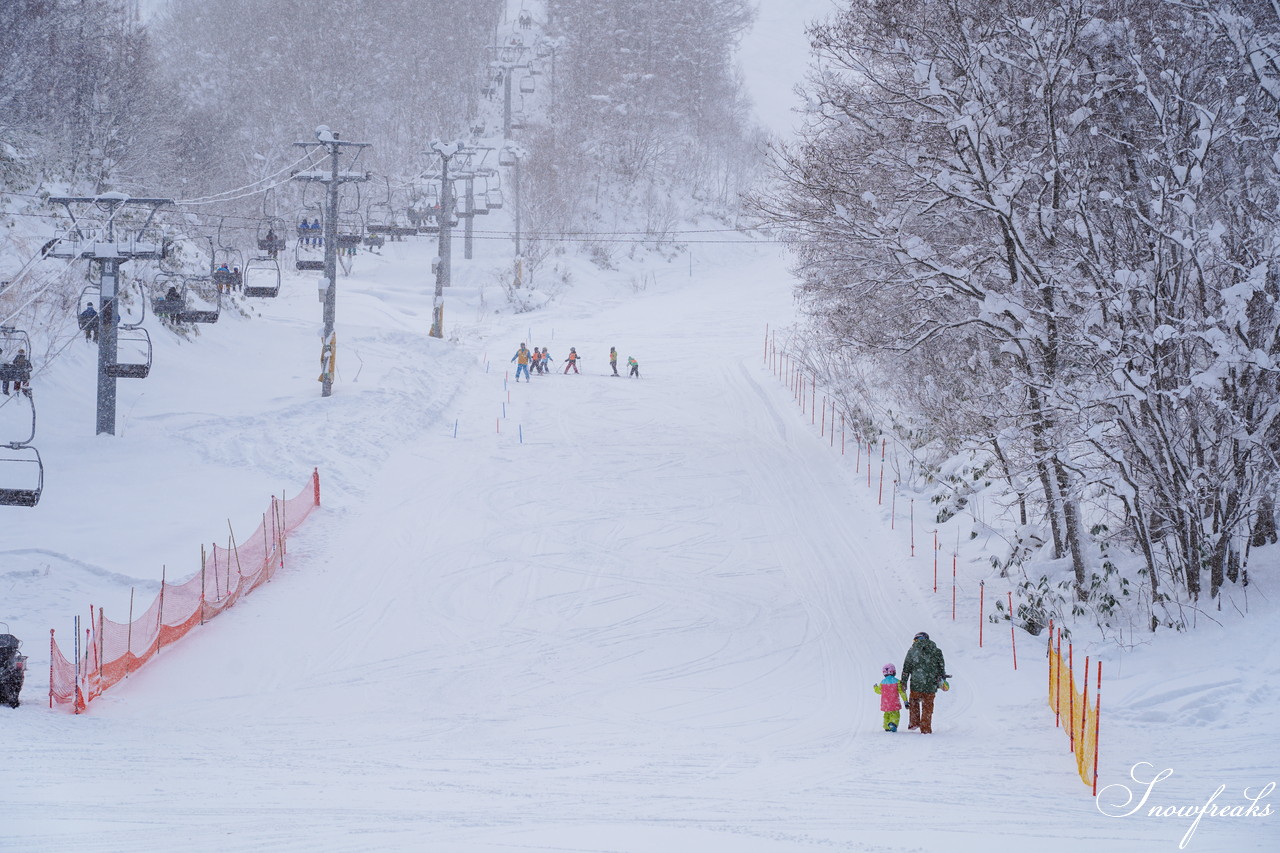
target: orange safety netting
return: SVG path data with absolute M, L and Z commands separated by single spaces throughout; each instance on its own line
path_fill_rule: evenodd
M 149 661 L 161 648 L 172 644 L 199 624 L 218 615 L 254 589 L 271 579 L 277 569 L 283 567 L 287 538 L 319 504 L 319 478 L 316 470 L 302 491 L 291 499 L 273 499 L 258 528 L 245 541 L 228 540 L 227 548 L 215 544 L 209 552 L 202 551 L 202 568 L 188 580 L 172 585 L 162 577 L 160 593 L 143 614 L 125 623 L 116 622 L 91 608 L 90 626 L 85 631 L 85 646 L 68 660 L 61 652 L 51 632 L 50 704 L 69 705 L 79 714 L 89 702 Z
M 1097 684 L 1094 685 L 1096 707 L 1090 707 L 1088 692 L 1088 660 L 1085 665 L 1085 681 L 1083 690 L 1077 690 L 1071 665 L 1063 659 L 1060 639 L 1057 648 L 1052 648 L 1052 639 L 1049 651 L 1049 684 L 1048 697 L 1049 705 L 1066 728 L 1075 757 L 1079 775 L 1084 783 L 1094 787 L 1096 793 L 1100 702 L 1097 698 Z M 1099 662 L 1098 675 L 1100 679 L 1101 667 Z

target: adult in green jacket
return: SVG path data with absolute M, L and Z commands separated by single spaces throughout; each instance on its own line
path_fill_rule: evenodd
M 901 683 L 909 688 L 909 729 L 917 729 L 922 733 L 932 733 L 932 716 L 936 693 L 946 674 L 944 655 L 937 645 L 931 641 L 927 633 L 921 632 L 915 635 L 913 643 L 906 655 L 900 674 Z

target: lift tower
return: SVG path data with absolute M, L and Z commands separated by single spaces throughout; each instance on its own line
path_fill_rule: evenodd
M 44 252 L 46 257 L 88 260 L 100 268 L 100 289 L 97 394 L 97 434 L 115 434 L 117 379 L 121 374 L 118 359 L 117 339 L 119 278 L 122 264 L 130 260 L 156 260 L 166 257 L 168 243 L 160 231 L 151 225 L 158 208 L 173 205 L 173 200 L 164 198 L 134 198 L 118 191 L 91 197 L 50 197 L 49 202 L 65 206 L 72 223 L 66 235 L 51 242 Z M 150 208 L 142 227 L 129 227 L 122 221 L 128 208 Z M 76 216 L 77 208 L 83 217 L 92 209 L 100 214 L 93 224 L 80 222 Z
M 342 183 L 367 181 L 371 175 L 367 172 L 355 172 L 351 168 L 364 148 L 369 147 L 371 143 L 344 141 L 326 125 L 320 125 L 315 130 L 316 142 L 295 142 L 295 146 L 311 149 L 323 149 L 330 160 L 328 170 L 320 168 L 294 173 L 293 179 L 303 181 L 314 181 L 327 185 L 324 231 L 323 235 L 325 252 L 324 275 L 321 284 L 321 296 L 323 303 L 323 316 L 321 368 L 322 397 L 331 396 L 336 360 L 336 298 L 338 195 Z M 340 158 L 344 149 L 353 149 L 346 170 L 339 170 Z

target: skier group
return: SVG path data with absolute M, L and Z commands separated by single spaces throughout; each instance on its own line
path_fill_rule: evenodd
M 531 351 L 523 341 L 510 361 L 517 365 L 515 381 L 518 382 L 523 373 L 526 382 L 531 381 L 530 377 L 531 373 L 544 374 L 548 373 L 553 360 L 546 347 L 534 347 Z M 571 371 L 576 374 L 580 374 L 578 363 L 580 357 L 572 346 L 568 355 L 563 361 L 565 366 L 563 371 L 566 375 Z M 610 347 L 609 361 L 613 377 L 619 376 L 617 367 L 618 357 L 616 348 Z M 635 358 L 628 356 L 629 377 L 640 378 L 638 362 Z

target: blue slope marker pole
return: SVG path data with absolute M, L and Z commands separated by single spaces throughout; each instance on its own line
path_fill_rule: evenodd
M 453 436 L 456 440 L 457 435 L 458 425 L 458 421 L 456 418 L 453 432 Z
M 519 443 L 523 445 L 523 439 L 522 426 L 521 424 L 518 428 L 519 434 Z

